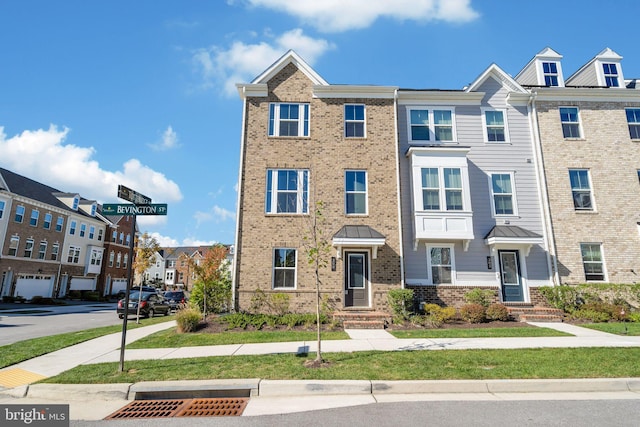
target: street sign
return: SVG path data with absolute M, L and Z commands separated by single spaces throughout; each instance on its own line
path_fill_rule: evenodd
M 125 204 L 102 204 L 102 215 L 167 215 L 167 204 L 149 204 L 145 205 Z
M 137 205 L 150 205 L 152 202 L 151 198 L 143 195 L 129 188 L 119 184 L 118 189 L 118 197 L 133 203 Z

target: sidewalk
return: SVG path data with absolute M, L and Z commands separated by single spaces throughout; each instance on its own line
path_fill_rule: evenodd
M 460 399 L 465 396 L 477 399 L 504 399 L 512 393 L 531 397 L 550 392 L 573 393 L 591 393 L 592 397 L 613 391 L 618 398 L 640 399 L 640 379 L 552 380 L 438 381 L 385 382 L 381 381 L 270 381 L 255 379 L 233 381 L 250 385 L 253 394 L 243 415 L 282 413 L 387 401 L 426 399 Z M 79 365 L 120 361 L 121 333 L 115 333 L 63 349 L 0 370 L 0 404 L 15 403 L 58 403 L 71 404 L 71 419 L 101 419 L 125 405 L 134 398 L 132 391 L 142 386 L 131 384 L 70 385 L 44 384 L 28 385 L 41 379 L 53 376 Z M 619 336 L 562 323 L 531 323 L 536 326 L 556 329 L 574 335 L 566 337 L 398 339 L 383 330 L 346 330 L 351 339 L 322 341 L 323 352 L 391 351 L 414 350 L 557 348 L 586 347 L 640 347 L 640 337 Z M 196 357 L 316 352 L 317 342 L 296 342 L 249 344 L 153 349 L 125 349 L 125 361 L 151 359 L 175 359 Z M 203 383 L 186 381 L 144 384 L 148 388 L 159 390 L 186 390 L 190 387 L 230 387 L 229 380 L 211 380 Z M 127 344 L 153 333 L 175 326 L 175 320 L 127 331 Z

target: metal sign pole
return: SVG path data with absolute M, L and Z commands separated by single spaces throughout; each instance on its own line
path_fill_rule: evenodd
M 133 215 L 132 227 L 129 251 L 129 261 L 127 267 L 127 284 L 124 305 L 124 313 L 122 331 L 122 335 L 120 351 L 120 359 L 119 372 L 124 372 L 124 356 L 126 340 L 126 336 L 128 317 L 129 296 L 133 280 L 132 273 L 133 256 L 134 248 L 136 224 L 136 215 Z

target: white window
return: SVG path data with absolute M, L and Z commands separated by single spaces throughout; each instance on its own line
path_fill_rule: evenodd
M 125 270 L 128 266 L 128 254 L 124 254 L 123 259 L 123 268 L 125 268 Z
M 122 231 L 119 236 L 119 244 L 123 244 L 124 242 L 124 234 Z
M 617 66 L 615 63 L 603 63 L 603 71 L 605 82 L 606 87 L 619 87 L 619 78 Z
M 112 233 L 112 242 L 114 242 L 114 244 L 117 240 L 117 230 L 114 230 Z
M 346 214 L 367 214 L 367 175 L 366 171 L 359 170 L 345 171 L 345 210 Z
M 167 271 L 166 274 L 166 280 L 169 281 L 173 281 L 174 277 L 174 271 Z
M 109 255 L 109 261 L 108 265 L 109 267 L 113 267 L 114 265 L 115 255 L 114 251 L 111 251 Z
M 43 260 L 46 258 L 47 243 L 46 241 L 42 241 L 39 246 L 38 259 Z
M 450 211 L 463 210 L 463 192 L 461 168 L 422 168 L 422 198 L 423 210 L 443 210 Z
M 57 261 L 59 252 L 59 243 L 55 243 L 52 245 L 51 256 L 51 260 L 53 261 Z
M 365 138 L 365 105 L 359 104 L 355 105 L 351 104 L 345 104 L 345 137 L 350 138 Z
M 266 213 L 283 213 L 304 214 L 308 213 L 308 170 L 270 170 L 267 171 L 267 181 L 265 209 Z
M 588 281 L 605 281 L 605 271 L 601 244 L 597 243 L 581 243 L 580 245 L 581 253 L 585 275 L 585 279 Z
M 573 201 L 575 210 L 582 211 L 590 211 L 594 210 L 592 198 L 592 194 L 589 176 L 589 171 L 586 169 L 575 169 L 569 170 L 569 174 Z
M 428 141 L 454 141 L 456 138 L 454 122 L 455 118 L 454 109 L 409 108 L 408 120 L 409 134 L 409 141 L 415 142 Z
M 22 223 L 24 218 L 25 210 L 24 206 L 19 205 L 19 206 L 16 207 L 16 211 L 14 220 L 18 223 Z
M 120 268 L 121 265 L 122 255 L 119 251 L 116 256 L 116 262 L 115 266 L 116 268 Z
M 432 284 L 436 285 L 441 284 L 453 284 L 454 261 L 453 258 L 453 246 L 447 245 L 443 245 L 439 246 L 427 246 L 427 257 L 429 272 L 429 278 Z
M 0 219 L 2 218 L 5 208 L 5 202 L 1 200 L 0 201 Z
M 73 210 L 77 211 L 79 203 L 79 196 L 75 196 L 73 200 L 72 207 Z
M 77 226 L 77 222 L 75 221 L 71 221 L 70 226 L 70 230 L 69 234 L 71 235 L 75 235 L 76 228 Z
M 92 250 L 90 260 L 91 265 L 98 266 L 100 266 L 102 261 L 102 251 L 100 250 Z
M 79 263 L 80 251 L 80 247 L 70 246 L 68 254 L 67 263 L 75 263 L 75 264 Z
M 309 137 L 309 104 L 277 103 L 272 103 L 269 107 L 269 121 L 268 136 L 291 136 L 293 137 L 298 136 Z
M 102 241 L 103 235 L 103 231 L 104 230 L 100 229 L 98 231 L 98 241 Z
M 577 107 L 559 107 L 562 129 L 564 138 L 581 138 L 580 124 L 579 115 L 579 111 Z
M 88 234 L 89 239 L 93 239 L 95 234 L 95 226 L 90 226 L 89 231 L 89 236 Z
M 90 214 L 93 217 L 95 217 L 97 209 L 97 205 L 94 203 L 93 205 L 92 203 Z
M 296 280 L 296 260 L 297 252 L 295 249 L 281 248 L 276 248 L 274 251 L 273 266 L 273 288 L 276 289 L 282 288 L 289 289 L 295 288 Z
M 626 108 L 626 114 L 630 136 L 630 138 L 636 140 L 640 140 L 640 108 Z
M 45 215 L 43 224 L 43 228 L 48 230 L 51 228 L 52 218 L 52 214 L 48 213 L 46 214 Z
M 20 238 L 17 236 L 12 236 L 10 240 L 8 251 L 8 255 L 11 256 L 16 256 L 19 244 Z
M 34 240 L 32 239 L 26 239 L 25 242 L 25 246 L 24 257 L 27 258 L 31 258 L 32 256 L 33 251 L 34 247 Z
M 56 225 L 56 229 L 54 229 L 58 232 L 61 232 L 63 229 L 64 222 L 64 218 L 62 217 L 58 217 L 57 220 Z
M 516 210 L 513 184 L 514 180 L 514 175 L 511 173 L 495 173 L 490 176 L 491 184 L 490 182 L 493 204 L 492 202 L 493 214 L 496 216 L 513 215 L 517 215 Z
M 82 223 L 80 227 L 80 231 L 79 235 L 80 237 L 84 237 L 86 233 L 86 224 Z
M 483 109 L 483 125 L 484 137 L 486 142 L 509 142 L 506 118 L 507 114 L 506 110 L 487 110 Z
M 543 69 L 543 73 L 545 84 L 545 86 L 559 86 L 558 81 L 558 68 L 556 62 L 543 62 L 542 65 Z
M 35 209 L 32 209 L 30 221 L 30 225 L 35 227 L 36 225 L 37 227 L 39 216 L 39 211 Z

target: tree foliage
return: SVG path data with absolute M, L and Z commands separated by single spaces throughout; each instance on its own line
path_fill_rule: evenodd
M 190 303 L 198 307 L 202 311 L 204 318 L 208 312 L 220 313 L 229 309 L 231 302 L 231 284 L 230 271 L 227 260 L 228 249 L 224 245 L 218 244 L 207 249 L 201 259 L 190 259 L 189 263 L 195 274 L 196 280 L 190 295 Z
M 135 258 L 132 265 L 136 274 L 141 277 L 143 276 L 146 270 L 148 270 L 155 261 L 155 254 L 160 250 L 160 246 L 155 238 L 146 232 L 136 239 L 135 254 Z

